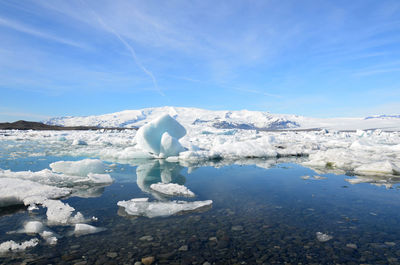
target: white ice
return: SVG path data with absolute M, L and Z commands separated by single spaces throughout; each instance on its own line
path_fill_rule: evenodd
M 44 227 L 45 226 L 41 223 L 43 222 L 35 221 L 29 221 L 24 225 L 24 229 L 20 232 L 22 232 L 30 234 L 41 233 L 43 231 Z
M 103 228 L 101 228 L 86 224 L 82 223 L 77 223 L 79 224 L 75 224 L 74 231 L 74 235 L 79 236 L 96 233 L 106 230 Z
M 85 222 L 85 218 L 83 216 L 80 212 L 73 214 L 75 210 L 75 209 L 68 204 L 62 202 L 58 200 L 45 200 L 42 204 L 43 206 L 48 208 L 47 209 L 46 214 L 48 222 L 51 225 L 64 225 Z
M 318 241 L 321 242 L 326 242 L 332 239 L 334 237 L 327 234 L 325 234 L 321 232 L 316 232 L 316 236 Z
M 165 114 L 158 118 L 141 127 L 138 131 L 136 135 L 136 141 L 139 146 L 144 150 L 161 157 L 175 156 L 179 154 L 179 152 L 183 151 L 183 147 L 181 145 L 178 140 L 183 137 L 186 133 L 185 128 L 173 118 L 167 114 Z
M 138 198 L 127 201 L 120 201 L 116 204 L 119 206 L 125 208 L 125 212 L 130 215 L 139 216 L 145 216 L 150 218 L 157 217 L 163 217 L 173 215 L 177 213 L 191 211 L 208 206 L 212 206 L 212 200 L 187 202 L 185 201 L 174 201 L 162 202 L 158 201 L 154 202 L 149 202 L 147 198 Z
M 356 168 L 355 168 L 354 172 L 357 174 L 368 175 L 400 175 L 400 168 L 398 167 L 393 163 L 387 160 L 383 161 L 366 164 L 360 166 Z
M 67 188 L 60 188 L 42 184 L 34 182 L 28 180 L 24 180 L 11 178 L 0 178 L 0 207 L 8 206 L 12 205 L 23 204 L 28 205 L 34 203 L 40 203 L 47 199 L 55 199 L 64 197 L 70 194 L 71 190 Z
M 30 222 L 26 222 L 22 230 L 16 231 L 20 233 L 35 234 L 39 234 L 42 238 L 46 240 L 47 243 L 51 245 L 55 245 L 57 243 L 58 239 L 56 235 L 41 222 L 39 221 L 28 221 Z
M 105 166 L 101 160 L 97 159 L 82 159 L 84 160 L 74 161 L 59 161 L 52 163 L 49 165 L 53 172 L 62 173 L 67 174 L 65 175 L 82 176 L 86 176 L 90 173 L 94 173 L 99 174 L 104 173 L 105 167 Z
M 4 242 L 0 244 L 0 253 L 14 252 L 18 252 L 26 250 L 24 249 L 35 247 L 39 242 L 39 240 L 35 238 L 33 238 L 33 239 L 19 243 L 16 243 L 16 242 L 12 240 Z
M 150 187 L 151 189 L 161 193 L 164 194 L 172 196 L 178 196 L 193 197 L 196 195 L 186 187 L 185 186 L 173 183 L 154 183 L 156 184 L 151 184 Z
M 4 140 L 11 158 L 17 159 L 21 157 L 49 155 L 60 156 L 91 157 L 114 163 L 128 163 L 135 166 L 142 163 L 141 161 L 157 158 L 165 158 L 169 161 L 176 161 L 183 165 L 188 164 L 202 163 L 216 159 L 222 159 L 233 162 L 249 158 L 290 158 L 303 157 L 302 165 L 309 167 L 320 173 L 342 173 L 350 172 L 361 176 L 365 175 L 378 174 L 396 176 L 400 165 L 400 131 L 400 118 L 393 116 L 381 116 L 362 119 L 313 119 L 291 115 L 278 115 L 261 112 L 241 111 L 210 111 L 198 109 L 163 107 L 116 113 L 97 116 L 54 119 L 50 122 L 65 125 L 76 125 L 141 127 L 138 132 L 132 130 L 64 131 L 9 131 L 0 133 L 0 142 Z M 289 131 L 265 131 L 259 129 L 286 126 Z M 294 131 L 294 124 L 300 125 L 295 129 L 324 128 L 323 130 L 305 131 Z M 87 145 L 71 145 L 77 139 L 84 141 Z M 339 131 L 335 129 L 343 129 L 355 131 Z M 44 175 L 50 173 L 42 171 Z

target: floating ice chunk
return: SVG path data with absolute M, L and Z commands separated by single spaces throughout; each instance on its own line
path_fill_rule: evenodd
M 44 227 L 42 223 L 38 221 L 30 221 L 26 223 L 25 223 L 23 231 L 25 233 L 32 234 L 41 233 L 43 231 Z
M 101 174 L 89 173 L 88 176 L 90 182 L 99 184 L 102 183 L 112 183 L 113 181 L 113 180 L 109 174 Z
M 306 180 L 310 179 L 310 176 L 306 175 L 299 177 L 304 180 Z
M 23 180 L 11 178 L 0 178 L 0 207 L 8 206 L 12 205 L 23 204 L 27 205 L 35 203 L 40 203 L 44 200 L 49 199 L 55 199 L 63 197 L 69 195 L 71 192 L 71 190 L 66 188 L 60 188 L 46 185 L 34 182 L 27 180 Z
M 212 200 L 200 201 L 189 202 L 181 201 L 157 202 L 148 202 L 148 198 L 138 198 L 136 199 L 132 199 L 128 201 L 118 201 L 117 205 L 124 208 L 127 214 L 137 216 L 145 216 L 151 218 L 155 217 L 168 216 L 178 213 L 183 212 L 189 211 L 193 211 L 197 209 L 212 205 Z
M 73 139 L 72 145 L 87 145 L 87 143 L 83 140 L 79 139 L 75 139 L 74 141 Z
M 56 245 L 58 241 L 58 238 L 54 236 L 49 236 L 51 237 L 45 237 L 47 238 L 43 237 L 45 238 L 47 243 L 50 245 Z
M 38 234 L 44 239 L 45 239 L 48 244 L 53 245 L 57 244 L 58 239 L 57 238 L 54 233 L 50 231 L 44 229 L 47 229 L 41 222 L 37 221 L 30 221 L 26 223 L 25 222 L 24 228 L 21 230 L 17 232 L 21 233 L 34 234 Z
M 320 176 L 316 175 L 313 176 L 314 180 L 320 180 L 327 179 L 327 177 Z
M 183 137 L 187 133 L 184 127 L 174 119 L 167 114 L 166 114 L 151 122 L 143 126 L 137 131 L 136 138 L 137 143 L 140 148 L 156 155 L 163 153 L 164 157 L 172 155 L 177 155 L 182 148 L 178 140 Z
M 16 242 L 12 240 L 4 242 L 0 244 L 0 253 L 25 251 L 25 249 L 35 247 L 39 242 L 40 241 L 36 238 L 34 238 L 28 241 L 25 241 L 21 243 L 16 243 Z
M 75 210 L 75 209 L 67 204 L 57 200 L 47 200 L 42 203 L 44 207 L 47 207 L 47 211 L 46 213 L 48 221 L 51 224 L 67 224 L 84 222 L 86 220 L 85 219 L 81 213 L 79 212 L 72 216 L 72 214 Z
M 104 173 L 105 168 L 106 168 L 102 161 L 97 159 L 82 159 L 84 160 L 76 161 L 60 161 L 52 163 L 49 165 L 53 172 L 62 173 L 70 175 L 79 176 L 86 176 L 90 173 L 98 173 L 96 174 Z
M 90 234 L 97 233 L 105 230 L 105 228 L 101 228 L 86 224 L 80 223 L 79 223 L 75 225 L 74 232 L 75 235 L 78 236 Z
M 150 187 L 151 189 L 164 194 L 172 196 L 180 196 L 193 197 L 196 195 L 186 187 L 182 185 L 171 183 L 157 183 L 155 184 L 151 184 Z
M 380 161 L 382 162 L 377 162 L 373 163 L 365 164 L 356 168 L 355 168 L 354 172 L 357 174 L 368 175 L 400 175 L 400 168 L 395 165 L 392 162 L 388 161 Z
M 333 237 L 334 236 L 330 236 L 330 235 L 319 232 L 316 232 L 316 236 L 318 241 L 321 242 L 326 242 L 332 239 Z

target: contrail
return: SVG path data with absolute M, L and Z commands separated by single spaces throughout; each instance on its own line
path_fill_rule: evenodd
M 97 19 L 101 26 L 105 29 L 110 32 L 120 40 L 123 45 L 127 48 L 136 64 L 144 73 L 150 77 L 154 86 L 154 87 L 160 95 L 165 97 L 166 96 L 161 90 L 158 86 L 157 80 L 156 79 L 152 72 L 147 69 L 140 61 L 137 57 L 136 53 L 133 47 L 128 43 L 125 40 L 118 32 L 104 22 L 100 16 L 92 9 L 82 0 L 81 1 L 84 5 L 88 7 L 88 8 L 93 14 Z

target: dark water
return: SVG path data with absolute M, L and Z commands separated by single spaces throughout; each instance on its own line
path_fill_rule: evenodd
M 96 216 L 99 220 L 92 225 L 107 228 L 105 232 L 78 237 L 68 235 L 72 228 L 68 226 L 51 227 L 58 235 L 64 235 L 55 246 L 48 246 L 42 242 L 37 246 L 22 253 L 9 254 L 0 258 L 0 263 L 57 264 L 133 264 L 145 257 L 154 257 L 154 264 L 252 264 L 396 264 L 400 263 L 400 193 L 397 188 L 387 189 L 369 184 L 352 185 L 345 181 L 348 176 L 325 174 L 321 180 L 302 180 L 303 175 L 318 175 L 313 171 L 295 164 L 278 164 L 269 169 L 249 166 L 200 167 L 188 174 L 188 169 L 177 164 L 154 161 L 149 174 L 141 177 L 143 185 L 138 187 L 136 173 L 137 167 L 118 164 L 111 174 L 116 180 L 112 185 L 99 189 L 97 198 L 82 198 L 74 197 L 64 200 L 85 216 Z M 162 171 L 167 169 L 171 174 L 172 182 L 183 184 L 197 195 L 193 200 L 213 200 L 212 208 L 168 217 L 151 218 L 126 216 L 117 205 L 117 201 L 143 197 L 167 200 L 178 199 L 149 193 L 146 189 L 149 185 L 160 181 Z M 0 242 L 11 240 L 17 241 L 28 240 L 33 237 L 23 234 L 6 234 L 7 231 L 16 230 L 22 227 L 24 222 L 33 218 L 45 217 L 45 210 L 41 209 L 32 216 L 22 207 L 13 207 L 0 210 Z M 14 170 L 41 170 L 60 158 L 51 157 L 43 160 L 33 159 L 1 161 L 1 168 Z M 326 242 L 319 242 L 316 237 L 317 231 L 331 235 L 332 239 Z

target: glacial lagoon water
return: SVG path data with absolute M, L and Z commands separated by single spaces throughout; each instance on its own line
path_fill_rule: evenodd
M 153 160 L 132 164 L 112 164 L 109 173 L 115 181 L 111 185 L 99 187 L 88 197 L 73 197 L 62 200 L 87 217 L 95 216 L 97 220 L 89 224 L 106 229 L 100 233 L 78 236 L 72 235 L 72 226 L 52 226 L 51 228 L 59 237 L 56 245 L 48 245 L 42 239 L 36 247 L 20 252 L 3 254 L 0 258 L 1 264 L 75 264 L 132 264 L 146 257 L 154 257 L 154 264 L 235 264 L 361 264 L 400 264 L 400 192 L 396 184 L 390 188 L 364 183 L 352 185 L 347 181 L 351 176 L 328 174 L 321 174 L 290 161 L 247 160 L 240 165 L 212 163 L 208 165 L 187 167 L 175 163 Z M 171 216 L 150 218 L 127 215 L 123 209 L 117 206 L 117 201 L 148 197 L 150 201 L 183 200 L 187 201 L 212 200 L 212 206 Z M 35 236 L 22 233 L 8 233 L 22 228 L 25 222 L 32 220 L 46 220 L 46 214 L 43 208 L 30 212 L 23 206 L 0 208 L 0 242 L 11 240 L 18 242 L 29 240 Z M 0 168 L 15 171 L 38 171 L 49 167 L 50 162 L 80 160 L 84 157 L 62 157 L 42 156 L 26 158 L 7 159 L 3 157 L 0 161 Z M 170 197 L 151 191 L 150 184 L 165 181 L 166 177 L 168 182 L 184 185 L 196 194 L 196 198 Z M 316 236 L 318 232 L 328 235 L 329 241 L 321 242 Z M 264 168 L 255 165 L 271 165 Z

